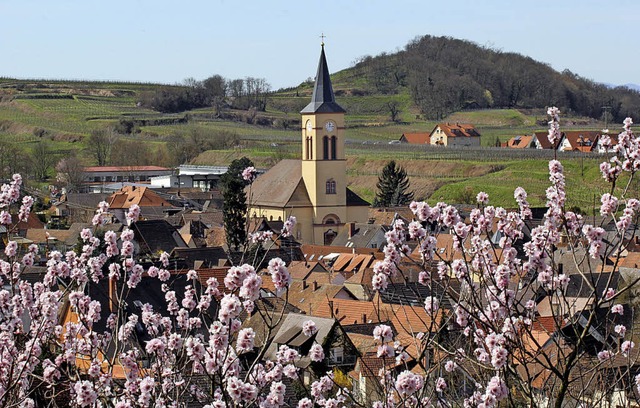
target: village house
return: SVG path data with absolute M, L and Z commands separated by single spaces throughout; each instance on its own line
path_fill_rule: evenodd
M 122 183 L 121 186 L 125 183 L 134 183 L 147 182 L 153 177 L 172 174 L 173 170 L 169 168 L 157 166 L 91 166 L 83 168 L 84 176 L 84 182 L 81 190 L 92 192 L 103 192 L 105 185 L 113 183 Z
M 150 182 L 152 188 L 196 188 L 205 191 L 210 191 L 217 188 L 221 176 L 227 172 L 229 166 L 213 166 L 191 165 L 181 165 L 172 173 L 151 177 Z
M 357 223 L 351 222 L 346 224 L 346 228 L 340 232 L 330 244 L 333 246 L 342 246 L 352 248 L 369 248 L 378 250 L 386 244 L 386 240 L 385 233 L 390 229 L 382 225 L 369 223 Z
M 556 143 L 552 145 L 548 138 L 548 132 L 537 132 L 533 134 L 535 147 L 537 149 L 546 149 L 557 150 L 561 140 L 556 141 Z
M 418 132 L 414 133 L 403 133 L 399 140 L 401 143 L 416 144 L 427 145 L 431 144 L 430 141 L 430 133 L 426 132 Z
M 120 190 L 112 194 L 107 201 L 110 213 L 121 223 L 126 224 L 126 214 L 133 204 L 140 207 L 141 213 L 141 217 L 147 219 L 153 218 L 154 219 L 163 218 L 168 214 L 174 211 L 176 212 L 181 209 L 172 206 L 169 202 L 147 187 L 125 186 Z
M 449 146 L 454 146 L 458 147 L 463 146 L 481 146 L 481 135 L 472 124 L 450 123 L 438 123 L 430 133 L 430 145 Z
M 504 147 L 518 149 L 535 148 L 535 139 L 533 135 L 519 135 L 515 136 L 507 141 Z
M 558 147 L 558 151 L 581 151 L 587 153 L 597 151 L 597 140 L 599 139 L 601 132 L 597 131 L 564 131 L 562 135 L 561 141 Z

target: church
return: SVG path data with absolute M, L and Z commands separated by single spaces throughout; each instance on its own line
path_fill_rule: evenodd
M 248 216 L 262 218 L 272 221 L 285 220 L 290 216 L 296 217 L 297 223 L 293 235 L 299 242 L 320 245 L 328 245 L 349 222 L 364 223 L 368 221 L 368 211 L 370 204 L 353 192 L 347 186 L 345 146 L 345 110 L 336 102 L 332 86 L 324 50 L 323 43 L 311 101 L 301 112 L 301 135 L 302 147 L 300 160 L 282 160 L 263 175 L 257 178 L 247 190 Z

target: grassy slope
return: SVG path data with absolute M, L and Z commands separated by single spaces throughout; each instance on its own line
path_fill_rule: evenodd
M 363 143 L 385 143 L 399 138 L 403 132 L 429 132 L 436 123 L 421 120 L 408 94 L 353 96 L 363 84 L 362 79 L 349 72 L 335 74 L 334 84 L 339 102 L 347 111 L 349 171 L 348 176 L 351 187 L 369 201 L 373 199 L 378 172 L 392 157 L 408 170 L 417 198 L 456 200 L 467 190 L 489 192 L 495 205 L 513 205 L 513 189 L 520 184 L 529 191 L 532 205 L 544 204 L 544 191 L 547 186 L 546 160 L 479 162 L 471 160 L 419 160 L 410 152 L 363 149 Z M 46 84 L 21 86 L 21 91 L 8 80 L 0 80 L 0 97 L 5 96 L 4 102 L 0 102 L 0 138 L 23 144 L 40 140 L 33 131 L 44 128 L 56 151 L 84 150 L 84 139 L 92 130 L 115 124 L 121 118 L 156 118 L 164 115 L 136 106 L 137 94 L 154 88 L 152 84 L 136 84 L 53 82 Z M 269 167 L 282 158 L 298 158 L 300 149 L 298 123 L 288 129 L 250 125 L 245 123 L 204 119 L 212 113 L 211 109 L 201 109 L 191 112 L 193 119 L 187 126 L 213 131 L 224 130 L 236 133 L 242 140 L 238 148 L 228 151 L 211 151 L 203 153 L 195 161 L 199 164 L 224 164 L 243 156 L 251 157 L 259 167 Z M 542 110 L 526 113 L 514 109 L 456 112 L 445 121 L 474 123 L 482 134 L 482 145 L 492 146 L 498 137 L 502 142 L 515 135 L 543 131 L 545 116 Z M 571 203 L 586 208 L 592 207 L 594 189 L 601 190 L 596 162 L 584 161 L 584 182 L 575 160 L 567 163 Z M 265 115 L 275 118 L 299 119 L 298 111 L 310 97 L 311 85 L 305 83 L 298 88 L 274 95 Z M 169 135 L 185 133 L 186 125 L 141 126 L 141 133 L 133 136 L 137 140 L 155 145 L 165 143 Z M 401 109 L 400 122 L 391 123 L 386 105 L 390 102 L 396 102 Z M 564 118 L 564 123 L 577 122 L 584 128 L 598 128 L 599 124 L 580 118 Z M 50 99 L 32 98 L 43 94 L 60 97 Z

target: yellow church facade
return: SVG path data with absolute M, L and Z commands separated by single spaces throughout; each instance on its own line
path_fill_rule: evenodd
M 369 204 L 347 188 L 345 145 L 345 110 L 336 103 L 331 83 L 323 45 L 311 101 L 301 112 L 301 127 L 302 147 L 300 160 L 282 160 L 259 178 L 247 190 L 248 216 L 263 218 L 269 221 L 284 221 L 290 216 L 295 216 L 297 220 L 294 238 L 303 243 L 318 244 L 329 244 L 347 222 L 365 223 L 368 219 Z

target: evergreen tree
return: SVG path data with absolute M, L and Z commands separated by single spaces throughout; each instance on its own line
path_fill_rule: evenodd
M 246 168 L 254 165 L 250 159 L 243 157 L 243 158 L 234 160 L 230 165 L 227 172 L 221 178 L 221 191 L 223 198 L 223 219 L 225 230 L 227 244 L 230 250 L 238 251 L 245 242 L 247 237 L 246 224 L 246 217 L 247 209 L 246 196 L 244 189 L 248 183 L 242 176 L 242 171 Z
M 400 166 L 396 167 L 396 163 L 392 160 L 384 167 L 377 183 L 378 192 L 374 201 L 374 207 L 384 207 L 401 206 L 409 204 L 413 200 L 414 192 L 407 192 L 409 188 L 409 181 L 405 169 Z

